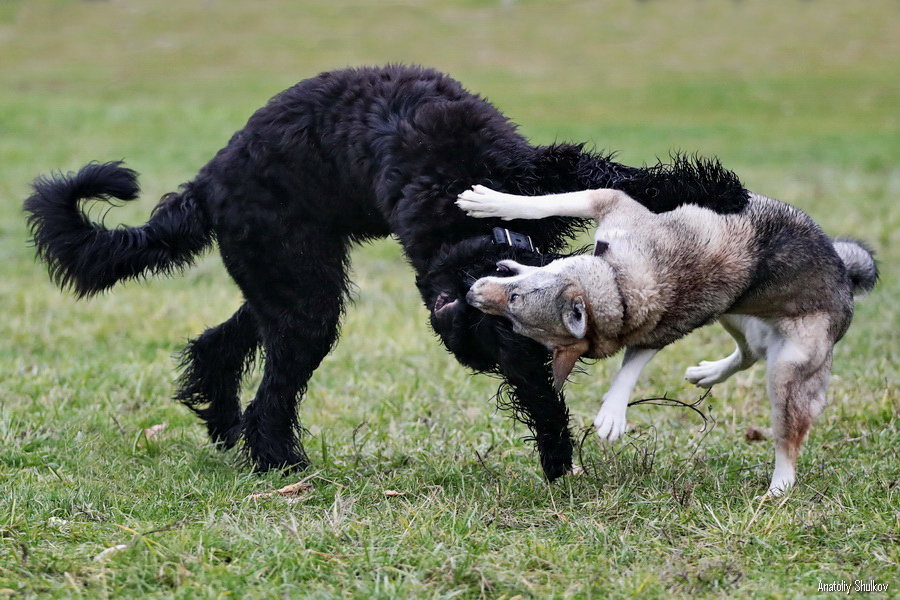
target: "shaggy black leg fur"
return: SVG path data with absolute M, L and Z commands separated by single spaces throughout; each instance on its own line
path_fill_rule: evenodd
M 239 393 L 242 376 L 255 359 L 260 340 L 256 318 L 245 303 L 231 318 L 218 326 L 208 329 L 200 336 L 190 341 L 181 354 L 181 364 L 182 372 L 175 398 L 193 411 L 205 422 L 210 438 L 224 449 L 232 448 L 240 437 L 242 426 Z
M 553 388 L 549 353 L 542 345 L 514 333 L 509 322 L 497 317 L 486 315 L 463 303 L 455 306 L 446 306 L 432 314 L 432 325 L 444 343 L 462 363 L 478 371 L 500 374 L 505 380 L 497 394 L 498 405 L 528 427 L 537 449 L 545 476 L 552 481 L 568 472 L 572 466 L 572 439 L 568 428 L 569 414 L 563 395 Z M 553 254 L 541 254 L 518 248 L 494 244 L 486 239 L 476 239 L 448 247 L 436 261 L 433 266 L 418 282 L 424 296 L 428 297 L 437 290 L 454 297 L 463 297 L 475 279 L 488 274 L 495 274 L 496 264 L 500 260 L 512 258 L 524 264 L 544 265 L 558 256 Z
M 497 393 L 499 407 L 511 410 L 517 419 L 527 425 L 532 432 L 544 474 L 550 482 L 571 471 L 573 447 L 569 426 L 569 412 L 563 396 L 554 390 L 546 351 L 541 345 L 512 344 L 505 346 L 500 358 L 500 370 L 510 387 Z
M 306 390 L 308 380 L 336 341 L 347 289 L 347 242 L 341 237 L 312 225 L 299 225 L 283 238 L 253 241 L 255 246 L 266 245 L 266 252 L 253 254 L 239 249 L 242 245 L 229 238 L 221 243 L 228 268 L 244 292 L 259 328 L 265 356 L 264 376 L 254 398 L 243 415 L 243 437 L 250 457 L 258 470 L 290 468 L 303 469 L 309 464 L 300 439 L 301 430 L 296 405 Z

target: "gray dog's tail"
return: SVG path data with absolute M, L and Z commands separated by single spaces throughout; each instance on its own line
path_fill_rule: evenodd
M 835 250 L 844 264 L 850 279 L 853 293 L 858 294 L 867 292 L 874 288 L 879 276 L 879 272 L 874 257 L 874 253 L 865 243 L 855 240 L 838 238 L 833 241 Z

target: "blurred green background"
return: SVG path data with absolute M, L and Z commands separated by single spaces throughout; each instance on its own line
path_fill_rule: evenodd
M 874 577 L 898 587 L 897 434 L 898 231 L 900 223 L 900 6 L 895 0 L 587 1 L 299 1 L 1 0 L 0 10 L 0 384 L 0 596 L 107 597 L 506 597 L 803 597 L 814 595 L 817 581 Z M 519 427 L 492 406 L 496 381 L 468 376 L 434 340 L 397 244 L 387 240 L 354 251 L 355 302 L 347 315 L 342 341 L 314 377 L 302 414 L 316 471 L 315 488 L 297 502 L 247 499 L 250 493 L 296 480 L 250 474 L 238 458 L 209 448 L 198 423 L 170 400 L 176 352 L 186 339 L 229 316 L 241 301 L 214 252 L 181 278 L 129 284 L 90 302 L 77 302 L 54 289 L 29 247 L 20 207 L 32 178 L 53 169 L 73 170 L 90 160 L 125 160 L 142 174 L 143 200 L 109 213 L 107 223 L 143 223 L 157 198 L 190 178 L 272 94 L 322 70 L 384 62 L 421 63 L 448 72 L 508 114 L 534 142 L 583 141 L 630 164 L 654 162 L 674 149 L 717 156 L 755 191 L 793 203 L 810 213 L 829 233 L 865 238 L 877 249 L 884 279 L 859 306 L 855 324 L 836 354 L 831 400 L 800 461 L 801 485 L 787 502 L 765 507 L 752 499 L 764 490 L 771 462 L 769 445 L 744 443 L 743 428 L 768 421 L 761 365 L 716 388 L 709 405 L 718 421 L 711 433 L 698 435 L 696 418 L 671 409 L 634 408 L 630 414 L 638 437 L 610 451 L 587 440 L 582 453 L 590 474 L 546 487 Z M 731 352 L 728 337 L 715 327 L 702 330 L 661 355 L 647 371 L 636 394 L 697 397 L 681 379 L 684 367 Z M 616 360 L 593 365 L 568 388 L 574 428 L 591 422 Z M 117 543 L 127 548 L 99 562 L 92 557 Z M 167 423 L 159 438 L 146 439 L 143 428 Z

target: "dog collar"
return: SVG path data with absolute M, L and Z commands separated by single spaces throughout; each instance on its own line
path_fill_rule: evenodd
M 499 245 L 506 245 L 517 248 L 526 249 L 541 254 L 540 250 L 534 246 L 533 242 L 530 236 L 509 230 L 505 228 L 495 227 L 492 231 L 492 243 Z

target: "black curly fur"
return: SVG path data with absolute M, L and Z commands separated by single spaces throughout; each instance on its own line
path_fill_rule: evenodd
M 229 320 L 206 331 L 198 337 L 190 341 L 181 353 L 179 386 L 175 398 L 195 412 L 206 423 L 211 440 L 225 448 L 231 448 L 239 441 L 241 412 L 239 393 L 242 377 L 255 361 L 260 341 L 256 321 L 248 306 L 244 304 Z
M 416 67 L 390 66 L 330 72 L 301 82 L 271 99 L 179 193 L 164 197 L 145 226 L 109 230 L 91 222 L 78 206 L 84 198 L 132 200 L 137 194 L 136 174 L 119 163 L 89 164 L 76 174 L 37 179 L 25 207 L 38 255 L 47 262 L 53 281 L 83 297 L 105 290 L 120 280 L 176 271 L 190 264 L 194 256 L 217 239 L 225 266 L 244 293 L 246 302 L 231 319 L 190 341 L 182 356 L 182 373 L 176 397 L 204 420 L 213 440 L 227 448 L 241 439 L 257 469 L 307 466 L 296 408 L 310 376 L 336 341 L 348 286 L 348 252 L 353 243 L 394 235 L 403 246 L 436 333 L 461 362 L 477 371 L 501 374 L 505 381 L 497 400 L 531 429 L 546 476 L 552 481 L 572 467 L 572 442 L 564 397 L 553 389 L 547 349 L 513 332 L 508 322 L 473 309 L 463 301 L 470 285 L 504 257 L 535 265 L 549 261 L 586 222 L 563 217 L 503 224 L 531 236 L 543 254 L 491 244 L 487 234 L 500 222 L 467 218 L 453 203 L 458 193 L 475 183 L 523 194 L 543 194 L 601 187 L 621 188 L 656 212 L 690 202 L 724 212 L 740 211 L 748 198 L 738 179 L 715 162 L 676 156 L 672 163 L 645 168 L 628 167 L 573 143 L 533 147 L 496 108 L 441 73 Z M 265 357 L 264 375 L 255 398 L 242 413 L 238 395 L 241 377 L 261 349 Z
M 212 232 L 186 185 L 180 194 L 168 194 L 156 207 L 150 220 L 141 227 L 108 229 L 91 221 L 78 205 L 84 199 L 96 199 L 112 203 L 113 199 L 128 201 L 136 199 L 139 191 L 136 172 L 121 166 L 121 162 L 89 163 L 74 174 L 39 177 L 33 184 L 34 193 L 24 203 L 38 256 L 47 263 L 51 278 L 63 289 L 72 289 L 78 297 L 89 296 L 109 288 L 121 279 L 139 278 L 154 274 L 169 274 L 191 265 L 195 256 L 212 243 Z

